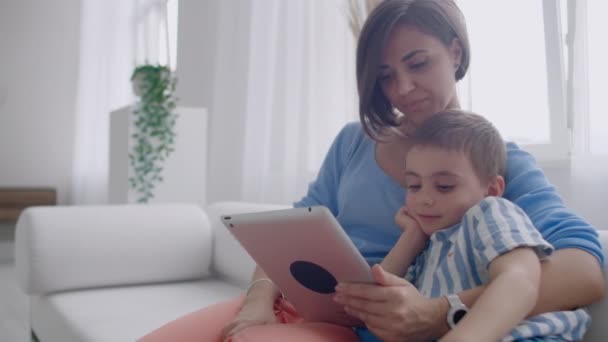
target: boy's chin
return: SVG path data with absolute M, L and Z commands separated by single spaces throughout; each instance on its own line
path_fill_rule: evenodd
M 436 232 L 439 231 L 447 229 L 453 226 L 458 223 L 460 222 L 458 221 L 453 223 L 446 222 L 448 223 L 443 223 L 439 222 L 436 224 L 431 224 L 426 226 L 422 226 L 421 228 L 424 233 L 428 236 L 430 236 Z
M 437 231 L 441 230 L 441 228 L 440 227 L 432 226 L 422 226 L 421 229 L 425 235 L 430 236 Z

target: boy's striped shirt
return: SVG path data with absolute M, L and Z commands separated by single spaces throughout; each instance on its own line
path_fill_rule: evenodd
M 460 223 L 449 228 L 435 232 L 430 238 L 427 247 L 418 257 L 415 263 L 409 270 L 406 278 L 416 286 L 423 295 L 434 298 L 476 287 L 489 282 L 488 266 L 495 258 L 518 247 L 532 247 L 541 260 L 553 252 L 553 247 L 543 239 L 539 232 L 535 229 L 527 216 L 519 207 L 505 199 L 496 197 L 487 197 L 467 212 Z M 590 315 L 583 309 L 547 313 L 526 319 L 501 341 L 511 341 L 543 336 L 550 336 L 569 341 L 581 340 L 591 322 Z

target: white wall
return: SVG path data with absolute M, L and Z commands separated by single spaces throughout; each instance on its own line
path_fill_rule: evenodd
M 68 203 L 71 185 L 74 127 L 74 114 L 78 58 L 79 20 L 80 0 L 47 1 L 37 0 L 1 0 L 0 5 L 0 186 L 52 186 L 58 189 L 59 203 Z
M 228 0 L 216 1 L 180 0 L 179 5 L 178 45 L 177 72 L 179 79 L 177 95 L 180 99 L 180 106 L 205 107 L 209 110 L 208 170 L 207 175 L 207 203 L 223 200 L 237 200 L 241 198 L 241 166 L 243 158 L 244 140 L 244 116 L 246 101 L 245 95 L 249 48 L 249 42 L 247 34 L 250 20 L 250 0 Z
M 58 190 L 60 203 L 70 203 L 75 118 L 76 85 L 77 79 L 80 0 L 47 1 L 39 0 L 0 1 L 0 186 L 55 186 Z M 249 0 L 200 1 L 196 0 L 180 0 L 179 7 L 178 70 L 179 81 L 177 91 L 181 107 L 206 107 L 209 111 L 208 173 L 208 202 L 240 198 L 240 164 L 242 159 L 243 115 L 245 103 L 243 76 L 246 71 L 249 47 L 247 37 L 242 35 L 249 23 Z M 215 77 L 222 78 L 216 84 Z
M 0 5 L 0 186 L 49 185 L 58 187 L 60 203 L 68 203 L 71 184 L 74 126 L 74 113 L 78 60 L 79 0 L 44 1 L 40 0 L 1 0 Z M 249 0 L 180 0 L 179 10 L 178 69 L 179 82 L 177 93 L 183 107 L 207 107 L 209 114 L 208 168 L 207 177 L 207 203 L 223 200 L 236 200 L 240 198 L 241 163 L 243 150 L 243 114 L 245 106 L 245 79 L 249 48 L 246 35 L 249 19 Z M 568 204 L 598 228 L 608 230 L 608 208 L 605 197 L 608 192 L 608 159 L 597 159 L 590 161 L 577 160 L 572 170 L 567 166 L 546 167 L 547 175 L 556 185 Z
M 598 229 L 604 230 L 608 229 L 608 207 L 606 198 L 608 195 L 608 157 L 575 158 L 572 162 L 572 164 L 564 163 L 560 165 L 544 165 L 543 168 L 550 181 L 555 185 L 566 204 L 578 214 Z

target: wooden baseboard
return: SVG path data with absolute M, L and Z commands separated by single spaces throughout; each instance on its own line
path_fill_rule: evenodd
M 55 188 L 20 188 L 14 187 L 12 188 L 0 188 L 0 222 L 16 222 L 21 212 L 26 208 L 31 206 L 52 205 L 56 205 L 57 197 Z
M 19 207 L 37 205 L 56 205 L 56 193 L 55 189 L 47 188 L 0 188 L 0 207 Z
M 25 208 L 4 208 L 0 207 L 0 222 L 15 222 L 19 216 L 20 214 Z

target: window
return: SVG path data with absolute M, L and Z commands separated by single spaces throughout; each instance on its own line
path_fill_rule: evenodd
M 459 86 L 463 107 L 484 115 L 494 122 L 507 140 L 512 140 L 522 145 L 540 159 L 563 160 L 572 155 L 608 155 L 608 112 L 603 101 L 606 95 L 605 81 L 608 77 L 608 50 L 604 42 L 608 24 L 604 17 L 608 7 L 608 2 L 596 0 L 559 1 L 553 0 L 523 0 L 495 1 L 457 0 L 467 20 L 472 49 L 472 61 L 470 73 Z
M 521 145 L 541 159 L 566 159 L 569 152 L 569 136 L 566 118 L 566 108 L 564 100 L 564 75 L 560 29 L 560 14 L 556 1 L 524 0 L 496 1 L 458 0 L 459 5 L 466 19 L 472 51 L 471 65 L 467 76 L 459 85 L 461 105 L 465 108 L 486 116 L 496 125 L 506 140 L 516 142 Z
M 588 153 L 596 155 L 608 155 L 608 108 L 605 103 L 605 99 L 608 94 L 606 83 L 608 79 L 608 48 L 605 43 L 606 39 L 605 35 L 608 30 L 608 23 L 605 16 L 608 10 L 608 2 L 597 0 L 586 1 L 588 64 L 588 90 L 589 94 L 588 98 L 589 122 L 589 149 Z

